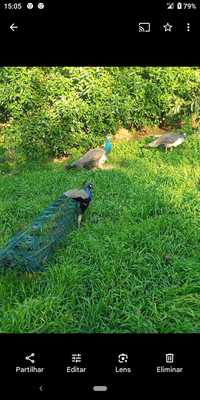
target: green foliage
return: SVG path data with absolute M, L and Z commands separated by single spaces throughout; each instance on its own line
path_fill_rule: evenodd
M 147 125 L 154 125 L 165 124 L 182 119 L 185 116 L 190 116 L 192 112 L 200 114 L 200 79 L 199 68 L 194 67 L 109 67 L 18 67 L 1 67 L 0 72 L 0 124 L 4 124 L 0 130 L 1 137 L 0 144 L 7 149 L 20 149 L 29 159 L 70 154 L 74 148 L 87 149 L 104 141 L 102 133 L 105 128 L 109 133 L 113 133 L 120 127 L 139 129 Z

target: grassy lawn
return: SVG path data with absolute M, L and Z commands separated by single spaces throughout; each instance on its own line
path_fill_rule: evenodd
M 200 140 L 197 135 L 192 135 L 184 144 L 173 151 L 166 153 L 161 150 L 141 149 L 144 142 L 138 141 L 122 144 L 116 144 L 110 156 L 111 169 L 92 171 L 65 171 L 63 167 L 64 163 L 30 163 L 15 173 L 2 175 L 0 186 L 0 246 L 3 247 L 11 236 L 25 227 L 47 206 L 68 189 L 81 186 L 86 179 L 94 183 L 94 199 L 86 213 L 82 229 L 71 232 L 69 244 L 57 250 L 45 272 L 36 274 L 31 278 L 25 274 L 14 271 L 0 272 L 0 332 L 21 333 L 35 332 L 60 333 L 102 333 L 200 332 Z

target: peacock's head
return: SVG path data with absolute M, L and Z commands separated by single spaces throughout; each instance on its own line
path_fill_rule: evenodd
M 89 183 L 86 181 L 84 181 L 83 186 L 84 189 L 89 189 L 91 191 L 92 190 L 94 185 L 90 183 Z
M 106 135 L 106 141 L 110 142 L 111 140 L 111 135 Z
M 87 186 L 88 189 L 91 190 L 93 189 L 93 186 L 90 182 Z

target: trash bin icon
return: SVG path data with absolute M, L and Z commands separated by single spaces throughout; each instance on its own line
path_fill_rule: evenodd
M 170 353 L 169 353 L 167 354 L 166 355 L 166 363 L 173 363 L 174 361 L 174 354 Z

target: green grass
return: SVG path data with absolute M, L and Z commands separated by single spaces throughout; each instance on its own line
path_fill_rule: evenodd
M 134 142 L 116 145 L 110 157 L 114 169 L 91 171 L 64 171 L 63 164 L 47 163 L 30 163 L 14 173 L 5 174 L 1 177 L 0 194 L 1 199 L 0 208 L 0 246 L 3 247 L 11 236 L 24 227 L 65 190 L 79 186 L 86 179 L 94 183 L 94 199 L 86 213 L 82 229 L 73 231 L 68 245 L 57 250 L 45 272 L 35 275 L 31 278 L 25 274 L 14 271 L 0 272 L 0 332 L 23 333 L 33 332 L 62 333 L 100 333 L 200 332 L 200 140 L 198 136 L 193 135 L 181 146 L 169 153 L 159 150 L 141 149 L 144 142 Z

